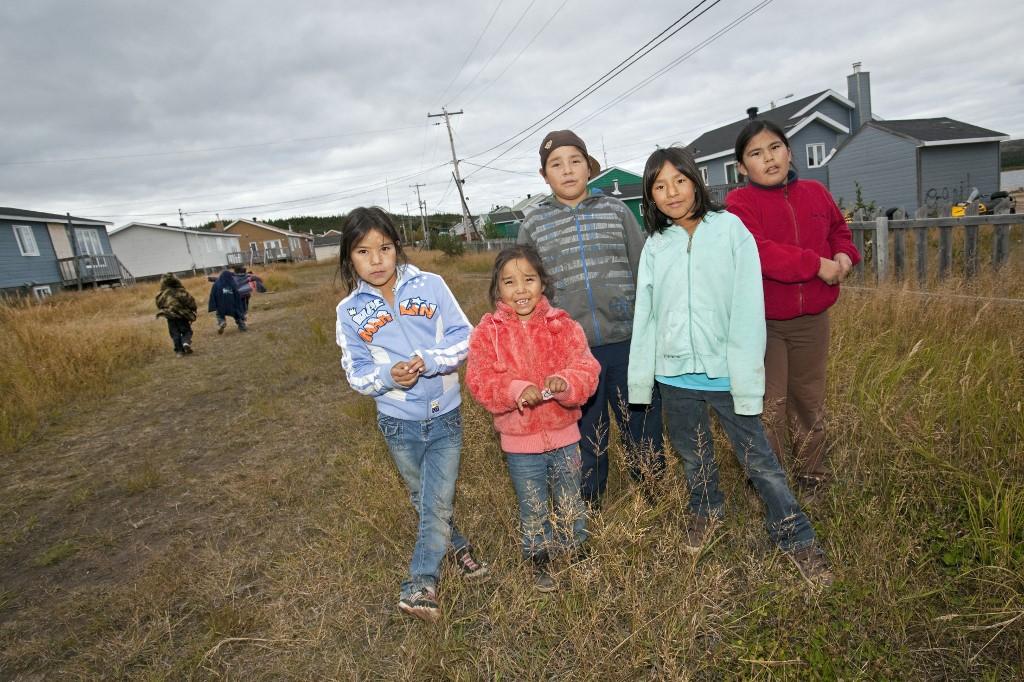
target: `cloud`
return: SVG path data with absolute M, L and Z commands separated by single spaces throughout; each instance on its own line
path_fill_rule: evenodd
M 0 6 L 0 60 L 6 97 L 0 118 L 0 203 L 29 209 L 73 212 L 123 223 L 131 219 L 174 221 L 179 207 L 197 224 L 216 214 L 277 217 L 307 213 L 338 213 L 367 202 L 416 209 L 412 183 L 421 182 L 429 210 L 458 211 L 446 131 L 426 118 L 443 104 L 466 113 L 452 119 L 459 157 L 484 165 L 507 147 L 481 153 L 533 123 L 580 91 L 679 17 L 690 6 L 570 0 L 566 4 L 505 0 L 482 35 L 496 2 L 430 5 L 403 0 L 388 3 L 268 2 L 254 5 L 236 0 L 155 4 L 113 0 L 79 3 L 39 0 Z M 614 100 L 758 3 L 721 2 L 586 100 L 492 162 L 497 171 L 463 164 L 472 209 L 479 212 L 546 189 L 537 172 L 536 146 L 546 130 L 577 124 L 596 157 L 638 170 L 654 145 L 690 141 L 704 130 L 743 117 L 745 107 L 831 88 L 845 94 L 845 77 L 856 60 L 871 72 L 874 112 L 888 118 L 944 115 L 1018 136 L 1024 135 L 1024 116 L 1018 105 L 1024 83 L 1005 57 L 1018 52 L 1013 20 L 1021 11 L 1007 0 L 988 3 L 984 21 L 973 21 L 953 2 L 870 3 L 854 6 L 798 0 L 777 1 L 617 104 Z

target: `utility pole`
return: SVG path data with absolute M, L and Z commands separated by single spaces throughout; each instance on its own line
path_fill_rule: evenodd
M 455 112 L 448 112 L 446 107 L 442 107 L 442 114 L 428 114 L 428 118 L 435 117 L 443 117 L 448 131 L 453 160 L 454 172 L 454 176 L 462 207 L 463 219 L 467 226 L 467 229 L 471 229 L 475 238 L 479 239 L 480 237 L 469 211 L 463 189 L 464 182 L 461 177 L 459 170 L 459 162 L 455 151 L 453 135 L 450 123 L 449 117 L 464 114 L 462 110 Z M 434 125 L 440 125 L 439 122 Z
M 406 229 L 406 220 L 410 215 L 409 209 L 408 202 L 403 202 L 406 209 L 406 212 L 403 217 L 402 222 L 403 241 L 408 244 L 408 237 Z
M 182 230 L 183 229 L 185 228 L 185 224 L 182 211 L 179 207 L 178 211 L 179 215 L 179 219 Z
M 423 230 L 426 247 L 429 251 L 430 243 L 429 232 L 426 225 L 425 216 L 425 205 L 420 196 L 419 188 L 426 185 L 422 183 L 418 183 L 410 186 L 415 188 L 417 194 L 418 204 L 420 210 L 421 220 L 421 226 Z

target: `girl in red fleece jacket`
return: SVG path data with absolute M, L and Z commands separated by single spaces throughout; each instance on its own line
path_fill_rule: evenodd
M 829 309 L 839 297 L 839 285 L 861 258 L 852 242 L 850 230 L 827 189 L 816 181 L 798 179 L 791 166 L 791 152 L 786 134 L 773 122 L 754 118 L 740 133 L 734 146 L 739 171 L 748 177 L 748 185 L 731 192 L 726 199 L 727 210 L 738 216 L 756 239 L 760 257 L 767 323 L 767 342 L 765 360 L 766 388 L 763 414 L 770 443 L 804 492 L 813 495 L 828 478 L 824 421 L 825 386 L 829 339 Z M 788 429 L 791 444 L 788 452 L 782 448 Z
M 585 512 L 580 492 L 581 472 L 578 423 L 582 406 L 596 390 L 600 366 L 591 353 L 583 328 L 564 311 L 551 306 L 545 294 L 550 282 L 539 255 L 532 246 L 520 245 L 500 251 L 495 261 L 489 294 L 496 311 L 485 314 L 471 336 L 465 381 L 473 397 L 492 413 L 518 500 L 524 558 L 532 563 L 537 590 L 548 592 L 558 588 L 548 569 L 549 557 L 555 551 L 577 550 L 587 538 Z

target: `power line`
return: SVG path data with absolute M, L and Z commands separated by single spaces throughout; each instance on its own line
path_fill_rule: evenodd
M 145 158 L 215 152 L 263 147 L 272 145 L 324 140 L 380 133 L 394 132 L 420 128 L 416 125 L 387 129 L 371 130 L 347 133 L 335 135 L 289 139 L 239 145 L 215 147 L 187 150 L 174 150 L 170 151 L 86 157 L 21 161 L 0 162 L 0 166 L 40 165 L 45 164 L 84 162 L 91 161 L 120 160 L 136 158 Z
M 535 4 L 536 0 L 531 0 L 529 4 L 524 10 L 499 45 L 492 53 L 481 69 L 453 96 L 452 100 L 457 100 L 462 93 L 471 85 L 490 64 L 494 58 L 501 50 L 511 36 L 516 30 L 531 8 Z
M 475 163 L 468 161 L 462 160 L 461 163 L 467 164 L 475 167 L 513 174 L 533 177 L 536 173 L 534 172 L 516 171 L 508 169 L 498 168 Z
M 571 128 L 581 126 L 625 100 L 641 89 L 691 57 L 698 52 L 742 23 L 772 2 L 774 0 L 763 0 L 763 1 L 734 20 L 718 31 L 685 52 L 681 55 L 637 84 L 628 89 L 595 111 L 570 125 Z
M 503 77 L 505 73 L 509 70 L 544 31 L 548 26 L 561 11 L 568 2 L 568 0 L 564 0 L 561 4 L 533 36 L 529 41 L 499 74 L 474 94 L 466 101 L 465 106 L 467 106 L 477 99 L 498 81 Z
M 507 139 L 483 151 L 468 157 L 473 158 L 492 151 L 521 136 L 523 137 L 493 158 L 485 165 L 489 165 L 523 143 L 540 127 L 550 123 L 574 107 L 676 34 L 722 1 L 715 0 L 708 6 L 696 12 L 707 0 L 701 0 L 678 19 L 632 54 L 567 101 L 548 114 Z M 674 28 L 695 12 L 698 13 L 679 27 Z
M 459 69 L 445 88 L 438 100 L 442 104 L 444 101 L 444 97 L 462 72 L 474 52 L 478 46 L 483 36 L 486 32 L 504 1 L 505 0 L 499 0 L 483 29 L 482 29 L 472 47 L 466 56 Z

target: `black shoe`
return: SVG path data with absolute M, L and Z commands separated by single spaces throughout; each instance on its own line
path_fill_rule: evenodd
M 548 593 L 557 591 L 558 585 L 550 571 L 550 561 L 546 551 L 531 557 L 535 589 L 539 592 Z
M 398 604 L 398 608 L 404 613 L 428 622 L 436 622 L 441 616 L 441 612 L 436 599 L 436 594 L 434 590 L 429 588 L 422 588 L 410 596 L 401 598 Z
M 489 573 L 489 569 L 487 563 L 477 561 L 473 555 L 471 547 L 468 545 L 454 552 L 454 560 L 459 570 L 465 578 L 481 578 L 486 577 Z
M 186 354 L 191 354 L 194 352 L 190 343 L 186 342 L 187 343 L 183 343 L 183 352 Z

